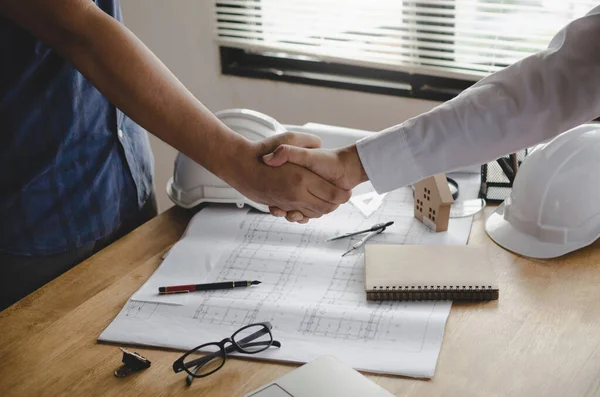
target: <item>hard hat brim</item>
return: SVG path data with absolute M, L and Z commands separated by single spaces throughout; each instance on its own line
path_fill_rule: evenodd
M 554 244 L 541 241 L 536 238 L 517 229 L 504 219 L 504 202 L 496 210 L 487 220 L 485 226 L 486 232 L 492 240 L 502 247 L 517 254 L 524 256 L 533 258 L 546 259 L 558 257 L 581 248 L 589 244 L 580 242 L 563 244 Z
M 240 208 L 247 205 L 265 213 L 269 213 L 269 209 L 267 205 L 260 204 L 248 199 L 240 194 L 233 188 L 229 187 L 225 188 L 221 188 L 221 192 L 228 191 L 227 198 L 219 198 L 198 196 L 194 198 L 189 198 L 182 190 L 177 187 L 172 178 L 171 177 L 167 183 L 166 190 L 168 196 L 174 204 L 185 209 L 191 209 L 203 203 L 235 204 Z

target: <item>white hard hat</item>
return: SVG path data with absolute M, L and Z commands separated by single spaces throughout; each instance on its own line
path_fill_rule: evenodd
M 167 193 L 170 199 L 177 205 L 184 208 L 191 208 L 203 202 L 222 203 L 234 203 L 241 208 L 246 204 L 264 212 L 269 212 L 268 207 L 248 199 L 236 190 L 216 176 L 183 154 L 179 153 L 176 158 L 173 177 L 167 182 Z M 230 109 L 214 113 L 222 122 L 234 131 L 251 140 L 260 140 L 281 133 L 285 132 L 285 128 L 274 119 L 261 113 L 245 109 Z
M 587 124 L 572 129 L 558 136 L 548 143 L 537 147 L 527 156 L 516 175 L 510 195 L 486 221 L 486 231 L 495 242 L 507 249 L 521 255 L 536 258 L 551 258 L 560 256 L 590 244 L 600 237 L 600 183 L 598 176 L 600 169 L 600 125 Z

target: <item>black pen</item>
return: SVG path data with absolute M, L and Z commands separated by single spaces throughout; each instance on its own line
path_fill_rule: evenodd
M 173 286 L 159 287 L 159 294 L 185 293 L 197 291 L 202 291 L 224 289 L 228 289 L 244 287 L 249 287 L 253 285 L 257 285 L 261 283 L 261 281 L 231 281 L 212 283 L 183 285 Z

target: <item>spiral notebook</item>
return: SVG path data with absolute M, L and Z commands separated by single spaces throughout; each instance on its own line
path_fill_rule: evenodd
M 477 246 L 453 246 L 393 245 L 372 244 L 365 247 L 365 263 L 367 300 L 373 301 L 384 300 L 491 300 L 498 299 L 499 291 L 497 281 L 486 248 Z

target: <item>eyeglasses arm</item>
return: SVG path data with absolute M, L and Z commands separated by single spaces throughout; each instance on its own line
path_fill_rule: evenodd
M 241 345 L 251 341 L 260 337 L 265 334 L 269 333 L 269 329 L 267 328 L 263 328 L 246 337 L 238 341 L 237 342 L 238 345 Z

